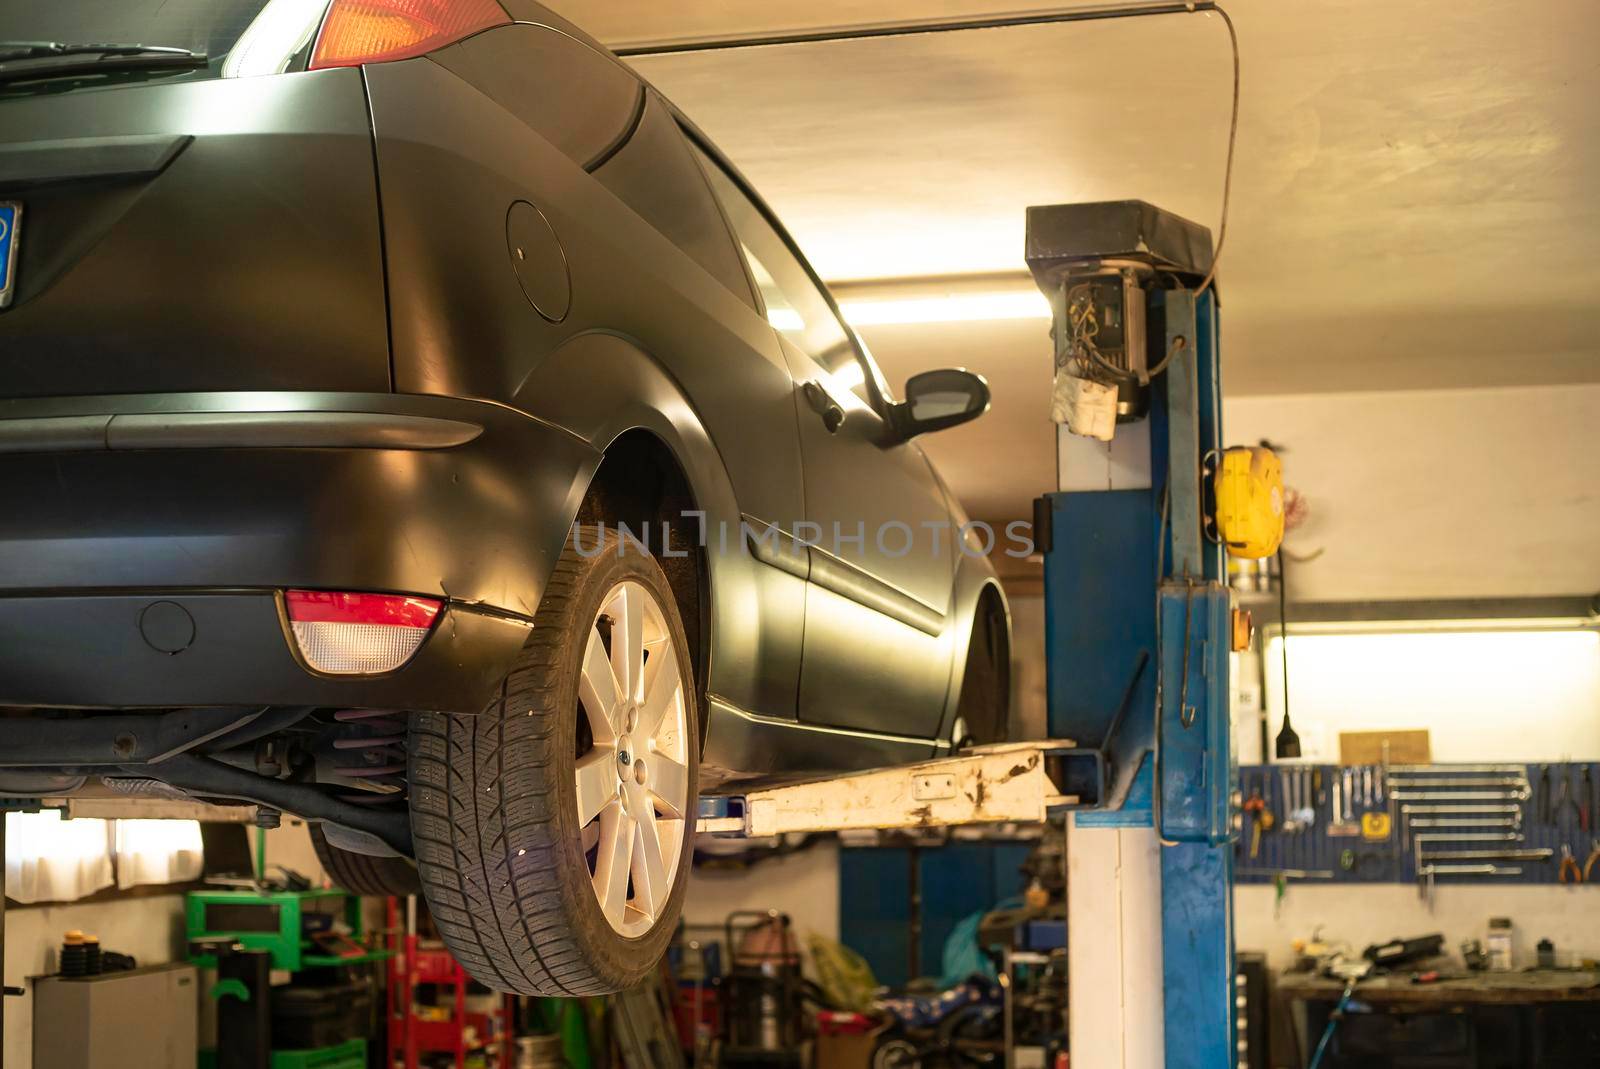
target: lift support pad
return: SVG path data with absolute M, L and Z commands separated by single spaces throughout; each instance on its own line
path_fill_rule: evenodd
M 763 837 L 791 833 L 880 829 L 913 829 L 994 823 L 1043 823 L 1053 811 L 1077 805 L 1077 796 L 1063 793 L 1065 761 L 1075 744 L 1066 739 L 981 746 L 956 755 L 912 765 L 758 789 L 739 795 L 702 798 L 697 831 L 728 837 Z

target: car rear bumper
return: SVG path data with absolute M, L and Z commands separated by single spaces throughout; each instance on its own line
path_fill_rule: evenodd
M 403 667 L 380 676 L 342 677 L 316 675 L 302 666 L 290 647 L 274 591 L 178 591 L 107 595 L 0 598 L 0 705 L 108 708 L 267 705 L 380 708 L 475 712 L 487 704 L 524 642 L 531 626 L 527 620 L 488 613 L 458 604 L 449 605 L 417 653 Z M 149 606 L 162 602 L 180 606 L 192 621 L 193 643 L 176 654 L 153 647 L 141 625 Z
M 336 393 L 213 393 L 0 401 L 0 704 L 113 707 L 186 705 L 295 704 L 474 710 L 516 656 L 599 454 L 570 433 L 500 405 L 437 397 Z M 443 598 L 450 604 L 423 646 L 405 667 L 381 677 L 331 678 L 312 674 L 293 656 L 279 615 L 277 592 L 287 588 L 409 593 Z M 195 641 L 176 656 L 151 648 L 138 626 L 144 607 L 158 600 L 176 601 L 195 619 Z

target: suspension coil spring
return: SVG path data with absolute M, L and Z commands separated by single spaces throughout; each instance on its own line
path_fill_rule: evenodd
M 388 796 L 404 790 L 406 765 L 406 724 L 402 716 L 390 710 L 351 710 L 338 710 L 333 716 L 337 722 L 351 726 L 353 734 L 333 739 L 332 748 L 355 759 L 353 763 L 335 764 L 334 770 L 339 776 L 366 781 L 375 789 L 370 792 L 358 792 L 349 796 L 349 800 L 367 803 L 385 801 Z

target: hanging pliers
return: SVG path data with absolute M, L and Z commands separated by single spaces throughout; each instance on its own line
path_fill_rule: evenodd
M 1595 839 L 1592 843 L 1591 850 L 1584 864 L 1582 871 L 1582 881 L 1587 882 L 1592 882 L 1592 872 L 1596 864 L 1600 859 L 1600 839 Z
M 1572 784 L 1572 769 L 1570 765 L 1564 768 L 1562 781 L 1551 817 L 1551 825 L 1560 826 L 1564 809 L 1570 806 L 1580 825 L 1587 831 L 1585 809 L 1573 795 Z
M 1558 881 L 1563 884 L 1570 883 L 1579 884 L 1584 882 L 1584 874 L 1572 852 L 1569 844 L 1563 844 L 1558 877 Z
M 1593 806 L 1593 780 L 1590 767 L 1587 763 L 1583 767 L 1581 789 L 1579 799 L 1579 812 L 1580 828 L 1585 831 L 1593 831 L 1594 827 L 1595 810 Z

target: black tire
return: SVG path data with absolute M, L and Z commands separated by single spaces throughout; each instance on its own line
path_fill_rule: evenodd
M 956 747 L 1006 742 L 1009 735 L 1011 680 L 1009 633 L 1003 601 L 991 589 L 984 592 L 977 606 L 958 700 L 956 733 L 965 736 L 951 739 Z
M 567 544 L 540 601 L 530 639 L 494 702 L 479 715 L 422 713 L 413 718 L 408 747 L 411 821 L 422 888 L 437 929 L 454 956 L 477 981 L 495 990 L 526 995 L 567 996 L 608 994 L 634 986 L 655 969 L 675 932 L 691 862 L 699 750 L 699 706 L 687 641 L 671 588 L 657 561 L 632 542 L 621 546 L 614 532 L 578 527 L 587 558 Z M 651 929 L 637 938 L 626 938 L 608 922 L 598 900 L 578 818 L 574 774 L 580 746 L 579 677 L 587 640 L 609 591 L 625 579 L 646 586 L 665 619 L 677 656 L 686 709 L 687 809 L 676 876 Z
M 421 892 L 421 883 L 416 867 L 410 860 L 399 857 L 375 857 L 347 851 L 328 842 L 319 823 L 308 824 L 313 846 L 319 862 L 336 887 L 358 895 L 385 897 L 414 895 Z
M 907 1039 L 899 1037 L 880 1040 L 873 1052 L 871 1060 L 871 1069 L 919 1069 L 921 1061 L 917 1046 Z

